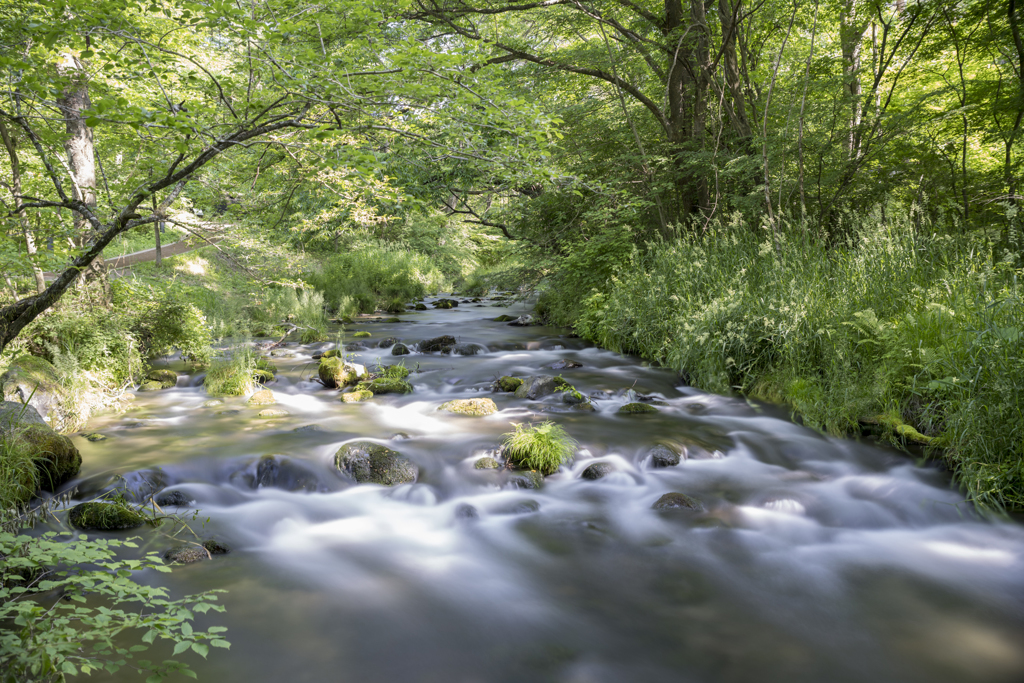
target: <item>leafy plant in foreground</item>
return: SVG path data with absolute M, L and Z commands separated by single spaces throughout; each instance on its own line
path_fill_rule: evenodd
M 137 548 L 133 540 L 89 539 L 82 535 L 67 541 L 52 531 L 35 538 L 4 531 L 0 533 L 0 633 L 0 680 L 64 681 L 66 676 L 101 671 L 113 673 L 126 666 L 148 675 L 146 683 L 156 683 L 174 671 L 195 678 L 195 674 L 186 664 L 173 660 L 155 661 L 134 658 L 158 640 L 174 641 L 174 657 L 191 650 L 205 658 L 211 647 L 230 648 L 229 642 L 220 637 L 226 628 L 214 626 L 205 631 L 193 630 L 194 613 L 223 612 L 225 607 L 215 604 L 219 591 L 210 591 L 170 601 L 165 588 L 135 583 L 131 573 L 145 568 L 167 573 L 171 570 L 152 552 L 141 559 L 116 559 L 115 548 Z M 129 646 L 121 644 L 121 633 L 133 631 L 141 636 L 141 643 Z
M 503 442 L 506 459 L 515 466 L 537 470 L 546 475 L 555 473 L 562 464 L 571 461 L 578 446 L 578 442 L 567 434 L 561 426 L 551 421 L 546 421 L 534 426 L 515 425 L 515 431 L 505 434 Z

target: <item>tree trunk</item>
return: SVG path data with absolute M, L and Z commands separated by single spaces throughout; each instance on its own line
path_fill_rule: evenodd
M 1020 132 L 1024 115 L 1024 105 L 1020 104 L 1013 127 L 1006 142 L 1005 149 L 1004 174 L 1010 203 L 1016 203 L 1016 179 L 1013 170 L 1013 162 L 1012 149 L 1016 138 Z M 1022 39 L 1017 12 L 1017 5 L 1016 0 L 1008 0 L 1008 17 L 1018 61 L 1017 67 L 1018 85 L 1018 102 L 1024 101 L 1024 43 Z
M 0 117 L 0 135 L 10 158 L 12 178 L 12 192 L 14 196 L 15 208 L 25 241 L 27 254 L 35 279 L 37 292 L 41 294 L 46 288 L 44 276 L 42 271 L 35 262 L 34 257 L 37 252 L 34 236 L 29 226 L 28 216 L 22 210 L 23 203 L 20 166 L 20 162 L 17 154 L 15 139 L 10 133 L 4 120 Z
M 93 130 L 87 125 L 83 115 L 91 106 L 88 91 L 88 81 L 84 66 L 74 55 L 64 54 L 59 69 L 72 81 L 56 102 L 64 117 L 67 135 L 65 145 L 73 182 L 73 197 L 87 205 L 94 214 L 97 205 L 96 188 L 96 169 Z M 93 280 L 99 283 L 105 304 L 110 302 L 109 283 L 106 276 L 106 267 L 102 256 L 98 256 L 85 271 L 81 281 L 84 285 Z M 95 238 L 90 224 L 79 213 L 73 213 L 74 227 L 77 245 L 82 248 L 90 245 Z
M 161 234 L 162 222 L 159 220 L 154 223 L 155 247 L 156 256 L 155 261 L 157 267 L 162 266 Z M 158 210 L 158 205 L 155 192 L 152 198 L 153 213 L 156 214 Z
M 857 13 L 856 0 L 844 0 L 840 20 L 840 32 L 843 72 L 843 91 L 849 107 L 848 132 L 846 140 L 846 148 L 849 160 L 855 158 L 859 150 L 859 129 L 862 117 L 862 92 L 859 74 L 861 63 L 861 43 L 868 24 L 859 19 Z
M 742 0 L 735 0 L 735 5 L 729 0 L 718 0 L 719 14 L 722 32 L 722 48 L 724 77 L 730 96 L 727 100 L 727 111 L 734 130 L 739 138 L 746 144 L 752 138 L 752 129 L 747 116 L 747 107 L 736 50 L 737 35 L 739 31 L 738 19 L 742 10 Z

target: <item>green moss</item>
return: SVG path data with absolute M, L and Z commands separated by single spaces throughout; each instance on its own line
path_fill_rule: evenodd
M 342 356 L 342 351 L 339 349 L 331 349 L 326 351 L 322 354 L 321 359 L 338 357 Z
M 457 399 L 449 401 L 439 406 L 437 410 L 473 417 L 491 415 L 498 412 L 496 405 L 490 398 L 474 398 L 470 399 Z
M 638 402 L 634 402 L 623 405 L 616 411 L 620 414 L 641 414 L 654 413 L 659 412 L 657 408 L 649 404 Z
M 394 393 L 405 394 L 411 393 L 415 390 L 410 383 L 404 380 L 393 378 L 381 377 L 369 381 L 361 382 L 358 386 L 358 390 L 367 390 L 373 393 L 374 395 Z
M 252 406 L 271 405 L 276 403 L 276 398 L 271 390 L 264 389 L 256 392 L 248 399 L 247 403 Z
M 336 467 L 360 483 L 373 483 L 388 486 L 414 482 L 418 476 L 418 470 L 415 465 L 399 453 L 373 442 L 354 442 L 341 447 L 337 452 L 335 458 Z
M 501 376 L 496 383 L 498 389 L 503 392 L 514 392 L 525 382 L 521 379 L 516 377 L 506 376 Z
M 353 338 L 368 338 L 372 336 L 370 332 L 364 331 L 358 331 L 353 333 Z
M 386 378 L 397 379 L 406 379 L 410 374 L 409 369 L 404 366 L 404 365 L 398 365 L 386 366 L 381 375 Z
M 497 469 L 500 467 L 500 463 L 493 457 L 484 457 L 477 460 L 474 464 L 474 469 Z
M 37 425 L 29 425 L 18 434 L 17 438 L 25 443 L 30 452 L 38 472 L 39 487 L 51 492 L 77 475 L 80 471 L 82 459 L 78 450 L 69 438 L 55 432 L 47 426 Z
M 256 415 L 260 418 L 268 419 L 288 416 L 289 414 L 286 410 L 275 408 L 271 408 L 269 409 L 262 410 Z
M 77 505 L 71 510 L 68 516 L 68 521 L 71 526 L 85 530 L 107 531 L 134 528 L 142 525 L 149 521 L 148 517 L 132 508 L 118 503 L 94 502 L 90 502 Z
M 346 363 L 341 356 L 333 356 L 329 358 L 322 358 L 318 367 L 318 376 L 324 385 L 331 388 L 346 386 L 355 382 L 365 375 L 365 370 L 362 370 L 362 366 Z
M 361 402 L 373 398 L 373 393 L 368 390 L 355 390 L 357 391 L 346 392 L 341 394 L 341 401 L 347 403 Z
M 417 303 L 416 305 L 415 303 L 415 310 L 419 311 L 423 311 L 427 310 L 427 306 L 425 304 L 421 303 Z
M 167 369 L 155 369 L 149 371 L 146 376 L 147 380 L 159 382 L 161 384 L 161 388 L 172 388 L 176 386 L 178 377 L 177 373 L 175 371 Z
M 148 380 L 141 383 L 137 389 L 138 392 L 151 392 L 160 391 L 165 388 L 161 382 L 153 380 Z
M 538 470 L 543 474 L 553 474 L 563 464 L 572 460 L 578 445 L 576 441 L 568 435 L 562 427 L 552 422 L 548 421 L 532 426 L 516 425 L 514 432 L 506 434 L 504 438 L 504 451 L 506 459 L 514 465 L 525 469 Z

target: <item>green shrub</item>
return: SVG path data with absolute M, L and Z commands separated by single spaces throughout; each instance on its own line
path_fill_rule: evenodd
M 561 426 L 553 422 L 547 421 L 536 425 L 528 426 L 520 424 L 515 425 L 515 431 L 504 435 L 504 453 L 507 460 L 517 467 L 541 471 L 543 475 L 553 474 L 563 464 L 572 460 L 578 446 L 577 441 L 570 437 Z
M 264 377 L 263 372 L 267 367 L 261 367 L 261 360 L 252 348 L 245 346 L 232 349 L 227 358 L 215 360 L 208 371 L 204 383 L 207 393 L 214 396 L 240 396 L 249 394 L 256 390 L 258 384 L 256 377 Z

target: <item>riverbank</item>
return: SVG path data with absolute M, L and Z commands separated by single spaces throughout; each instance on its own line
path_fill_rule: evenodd
M 638 355 L 673 370 L 694 387 L 722 394 L 737 393 L 788 405 L 806 424 L 833 435 L 852 435 L 871 428 L 898 445 L 912 439 L 948 463 L 970 500 L 991 511 L 1024 509 L 1024 277 L 1014 256 L 965 238 L 916 234 L 912 223 L 873 218 L 862 225 L 855 243 L 833 248 L 794 233 L 755 232 L 743 225 L 719 228 L 698 241 L 680 240 L 633 251 L 603 288 L 581 295 L 569 270 L 556 279 L 537 309 L 556 323 L 571 325 L 581 336 L 607 348 Z

